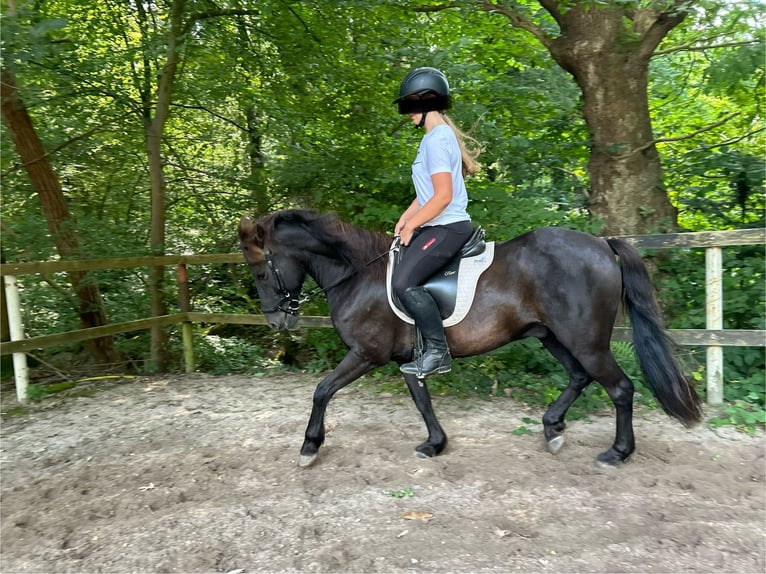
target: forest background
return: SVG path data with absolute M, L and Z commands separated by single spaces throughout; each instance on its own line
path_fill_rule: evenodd
M 497 241 L 543 225 L 565 226 L 597 234 L 637 234 L 764 227 L 764 35 L 763 2 L 659 0 L 482 1 L 206 0 L 4 0 L 2 19 L 2 262 L 192 253 L 227 253 L 235 249 L 239 216 L 295 206 L 331 210 L 352 223 L 388 232 L 413 197 L 409 169 L 420 135 L 392 104 L 403 76 L 415 66 L 436 66 L 449 77 L 455 104 L 449 115 L 483 145 L 482 173 L 469 181 L 470 214 Z M 170 269 L 155 268 L 21 277 L 25 330 L 32 336 L 163 314 L 178 300 Z M 200 370 L 222 373 L 272 368 L 275 362 L 319 371 L 333 367 L 344 350 L 331 329 L 307 329 L 286 336 L 258 327 L 200 325 L 194 337 Z M 567 383 L 564 371 L 533 342 L 522 342 L 458 366 L 455 373 L 432 383 L 436 392 L 507 392 L 520 399 L 547 402 Z M 74 373 L 78 366 L 109 372 L 174 370 L 182 365 L 179 335 L 173 331 L 153 330 L 49 350 L 36 358 L 59 372 Z M 669 328 L 704 328 L 704 252 L 691 249 L 647 254 Z M 724 249 L 724 328 L 764 329 L 764 259 L 762 246 Z M 725 421 L 749 427 L 764 420 L 764 352 L 757 348 L 726 348 Z M 194 267 L 190 278 L 194 307 L 203 311 L 258 313 L 258 302 L 245 266 Z M 704 349 L 683 348 L 681 358 L 696 379 L 704 379 Z M 615 353 L 633 378 L 640 381 L 629 344 L 615 343 Z M 595 388 L 581 400 L 584 407 L 602 405 L 603 394 Z M 326 315 L 322 301 L 307 306 L 304 313 Z

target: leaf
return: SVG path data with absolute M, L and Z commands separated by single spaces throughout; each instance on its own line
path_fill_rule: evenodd
M 394 491 L 395 490 L 385 490 L 383 493 L 396 498 L 400 498 L 411 497 L 415 495 L 411 488 L 407 487 L 407 488 L 402 489 Z

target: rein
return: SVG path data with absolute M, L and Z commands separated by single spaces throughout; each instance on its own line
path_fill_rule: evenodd
M 277 267 L 271 252 L 269 249 L 263 249 L 267 264 L 273 275 L 276 281 L 278 289 L 282 297 L 275 307 L 268 309 L 262 309 L 262 313 L 271 313 L 280 311 L 290 315 L 297 316 L 301 305 L 311 300 L 321 292 L 328 292 L 345 282 L 357 273 L 356 269 L 345 275 L 331 285 L 326 287 L 317 286 L 309 291 L 301 297 L 300 290 L 295 297 L 286 287 L 281 273 Z M 392 247 L 365 263 L 365 268 L 400 247 L 397 235 L 395 241 Z

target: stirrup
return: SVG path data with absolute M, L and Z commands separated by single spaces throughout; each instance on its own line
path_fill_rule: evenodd
M 400 371 L 407 374 L 414 374 L 421 378 L 436 373 L 443 374 L 451 371 L 451 356 L 448 350 L 439 350 L 433 349 L 427 351 L 419 358 L 411 362 L 400 365 Z

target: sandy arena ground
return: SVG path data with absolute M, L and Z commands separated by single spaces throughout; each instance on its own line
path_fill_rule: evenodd
M 643 572 L 765 572 L 765 440 L 729 429 L 685 428 L 659 413 L 636 411 L 637 452 L 620 469 L 600 469 L 593 460 L 612 443 L 614 419 L 608 414 L 570 423 L 565 446 L 556 457 L 546 451 L 539 422 L 543 412 L 503 398 L 483 399 L 434 398 L 435 409 L 451 441 L 446 453 L 432 460 L 413 457 L 414 447 L 425 439 L 425 427 L 408 395 L 379 394 L 355 384 L 338 394 L 329 406 L 327 440 L 315 465 L 304 469 L 296 465 L 317 377 L 299 375 L 254 377 L 202 375 L 146 378 L 104 386 L 93 396 L 48 399 L 23 416 L 4 418 L 2 426 L 2 541 L 0 569 L 3 573 L 316 572 Z

